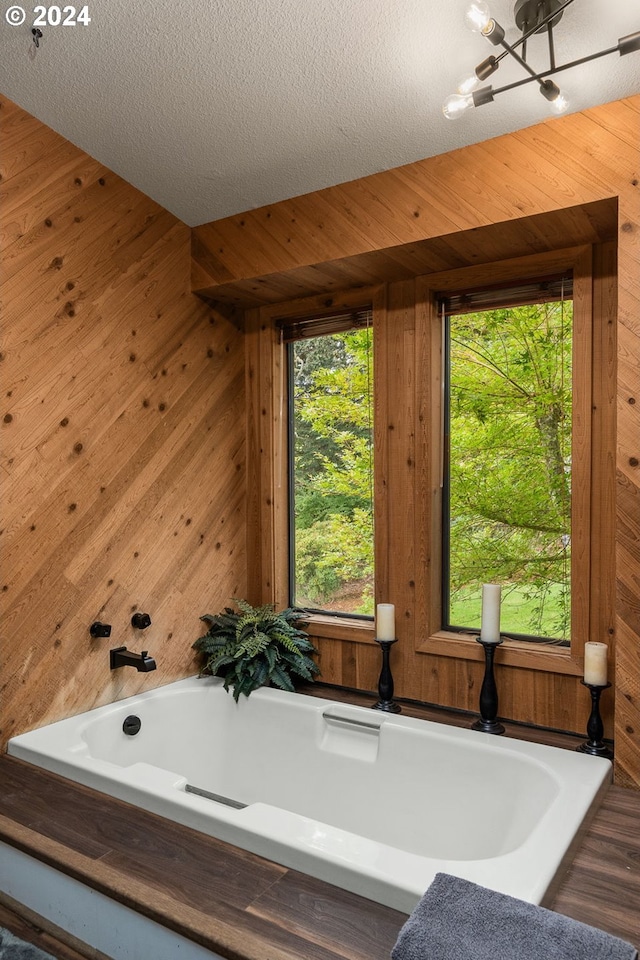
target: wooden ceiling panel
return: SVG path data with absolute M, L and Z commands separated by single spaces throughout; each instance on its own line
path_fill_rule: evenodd
M 559 249 L 567 246 L 608 240 L 615 237 L 617 228 L 617 202 L 612 198 L 512 220 L 391 247 L 260 276 L 230 279 L 228 270 L 209 249 L 206 232 L 193 231 L 194 291 L 204 298 L 243 307 L 250 307 L 350 288 L 405 279 L 424 274 Z

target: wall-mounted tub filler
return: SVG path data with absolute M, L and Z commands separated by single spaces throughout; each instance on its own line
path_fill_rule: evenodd
M 151 619 L 149 614 L 140 612 L 133 613 L 131 620 L 131 624 L 134 628 L 139 629 L 145 629 L 151 625 Z
M 90 631 L 90 635 L 94 638 L 107 638 L 110 636 L 112 627 L 108 624 L 104 624 L 98 621 L 92 623 L 89 629 Z
M 135 653 L 127 650 L 126 645 L 110 650 L 110 670 L 125 666 L 130 666 L 134 667 L 140 672 L 148 672 L 156 669 L 156 663 L 154 659 L 148 656 L 148 651 L 143 651 L 140 653 Z

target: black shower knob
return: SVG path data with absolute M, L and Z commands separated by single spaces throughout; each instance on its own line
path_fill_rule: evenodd
M 131 622 L 132 626 L 137 629 L 145 629 L 151 625 L 151 620 L 150 616 L 146 613 L 135 613 L 132 617 Z

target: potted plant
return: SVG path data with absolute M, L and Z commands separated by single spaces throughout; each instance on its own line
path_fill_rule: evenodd
M 272 604 L 255 607 L 243 600 L 234 599 L 240 612 L 227 607 L 218 615 L 207 614 L 199 618 L 208 625 L 208 632 L 193 643 L 193 648 L 205 656 L 205 661 L 199 676 L 207 674 L 223 677 L 225 690 L 232 688 L 235 701 L 243 694 L 247 696 L 258 687 L 271 683 L 282 690 L 294 691 L 293 675 L 309 682 L 321 671 L 308 654 L 318 653 L 305 632 L 298 627 L 302 612 L 289 607 L 276 613 Z

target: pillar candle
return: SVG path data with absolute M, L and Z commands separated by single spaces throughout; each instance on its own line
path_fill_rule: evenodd
M 593 686 L 606 686 L 607 682 L 607 658 L 608 648 L 607 644 L 600 642 L 586 642 L 584 648 L 584 682 Z
M 482 587 L 482 606 L 481 633 L 480 637 L 483 642 L 492 643 L 497 643 L 500 639 L 500 607 L 501 589 L 500 585 L 492 584 L 484 584 Z
M 376 639 L 386 641 L 395 639 L 395 608 L 393 604 L 387 603 L 381 603 L 377 605 L 376 618 Z

